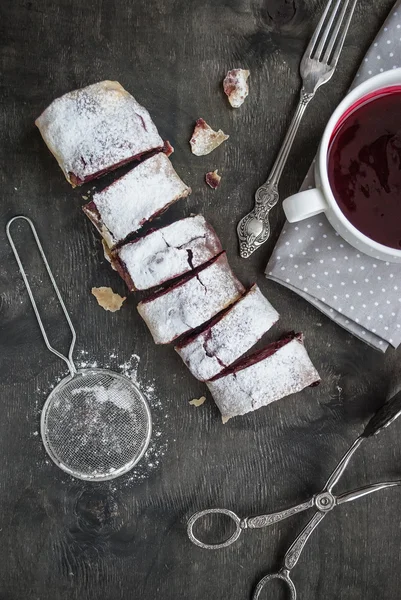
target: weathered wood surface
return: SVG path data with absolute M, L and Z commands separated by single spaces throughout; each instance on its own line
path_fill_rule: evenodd
M 157 0 L 107 0 L 1 0 L 1 61 L 0 350 L 1 395 L 0 442 L 0 600 L 172 599 L 246 599 L 259 576 L 276 567 L 285 550 L 308 517 L 300 514 L 267 530 L 248 532 L 231 549 L 212 553 L 191 546 L 185 534 L 185 519 L 197 508 L 220 505 L 246 515 L 280 509 L 303 500 L 321 488 L 331 468 L 390 389 L 400 381 L 399 353 L 391 351 L 383 356 L 352 337 L 288 290 L 265 280 L 262 272 L 284 219 L 281 210 L 273 211 L 273 240 L 246 262 L 238 257 L 235 223 L 251 206 L 254 191 L 266 175 L 283 136 L 299 88 L 298 63 L 324 2 L 315 0 Z M 194 194 L 170 210 L 164 221 L 199 211 L 216 227 L 234 269 L 246 285 L 255 279 L 281 314 L 281 321 L 268 338 L 293 328 L 304 331 L 311 356 L 323 377 L 322 385 L 223 426 L 210 398 L 200 409 L 189 406 L 188 401 L 205 393 L 205 387 L 193 379 L 170 348 L 155 347 L 134 307 L 140 296 L 130 296 L 122 311 L 112 315 L 99 308 L 88 290 L 95 285 L 110 285 L 122 294 L 123 284 L 104 261 L 98 238 L 80 210 L 84 191 L 70 189 L 34 126 L 34 120 L 53 98 L 69 90 L 106 78 L 118 80 L 149 109 L 163 136 L 177 149 L 171 160 Z M 118 366 L 135 353 L 141 357 L 138 380 L 153 383 L 162 407 L 153 408 L 162 441 L 168 445 L 158 467 L 138 479 L 127 478 L 100 485 L 85 484 L 65 476 L 47 460 L 38 435 L 40 410 L 47 393 L 65 369 L 45 348 L 4 233 L 5 222 L 16 213 L 25 213 L 34 219 L 78 332 L 77 357 L 82 349 L 100 365 Z M 393 600 L 400 598 L 400 492 L 396 488 L 343 507 L 330 514 L 311 538 L 294 573 L 300 599 Z M 360 0 L 339 68 L 331 83 L 320 90 L 303 122 L 281 185 L 282 195 L 296 191 L 315 152 L 325 121 L 347 88 L 364 53 L 391 6 L 392 0 Z M 363 447 L 343 479 L 344 490 L 381 479 L 400 478 L 400 422 Z M 54 340 L 61 345 L 68 339 L 28 235 L 23 235 L 24 252 Z M 201 116 L 230 134 L 230 140 L 208 157 L 191 156 L 188 141 L 195 119 Z M 221 81 L 227 69 L 239 66 L 251 69 L 251 94 L 241 111 L 230 110 L 221 92 Z M 222 185 L 215 193 L 204 184 L 204 172 L 217 168 L 223 173 Z

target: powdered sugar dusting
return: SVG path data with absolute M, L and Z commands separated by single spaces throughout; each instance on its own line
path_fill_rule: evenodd
M 152 219 L 174 202 L 190 193 L 190 188 L 184 184 L 175 171 L 169 159 L 163 153 L 159 153 L 145 160 L 137 166 L 100 193 L 94 194 L 93 201 L 99 213 L 103 224 L 107 229 L 113 240 L 114 244 L 121 242 L 130 234 L 136 231 L 147 221 Z
M 219 321 L 199 334 L 196 338 L 192 339 L 185 345 L 175 348 L 191 372 L 197 379 L 204 380 L 210 379 L 222 371 L 225 367 L 230 365 L 252 347 L 273 325 L 279 318 L 278 313 L 264 296 L 255 284 L 248 293 L 241 297 Z
M 206 222 L 203 216 L 199 215 L 182 219 L 168 226 L 155 231 L 137 241 L 122 246 L 117 252 L 126 269 L 135 289 L 140 290 L 151 288 L 185 273 L 203 264 L 218 254 L 222 250 L 221 245 L 213 229 Z
M 154 149 L 163 147 L 163 142 L 147 110 L 136 101 L 118 82 L 103 81 L 84 88 L 72 91 L 53 101 L 36 121 L 38 127 L 45 142 L 58 161 L 67 179 L 74 184 L 79 184 L 103 171 L 112 169 L 120 163 Z
M 225 418 L 230 418 L 255 410 L 290 394 L 300 391 L 306 387 L 320 380 L 319 375 L 312 363 L 302 342 L 298 339 L 294 338 L 271 355 L 243 369 L 206 383 L 207 384 L 220 411 Z
M 179 336 L 203 324 L 236 300 L 244 289 L 233 273 L 227 261 L 225 252 L 220 257 L 183 283 L 171 288 L 165 293 L 138 304 L 138 310 L 148 326 L 155 342 L 160 344 L 169 343 Z

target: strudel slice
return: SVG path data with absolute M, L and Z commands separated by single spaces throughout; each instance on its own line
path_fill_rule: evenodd
M 216 258 L 170 287 L 160 290 L 138 304 L 138 310 L 148 327 L 154 339 L 157 344 L 166 344 L 208 321 L 218 313 L 237 300 L 240 295 L 244 292 L 244 288 L 233 273 L 223 252 Z
M 175 348 L 193 375 L 201 381 L 211 379 L 247 352 L 277 321 L 279 317 L 278 313 L 264 296 L 255 283 L 238 301 L 200 330 L 186 338 L 179 344 Z
M 110 248 L 124 241 L 129 235 L 134 233 L 145 224 L 161 214 L 172 204 L 182 198 L 188 196 L 191 190 L 180 178 L 175 171 L 169 158 L 164 153 L 158 153 L 142 162 L 102 191 L 93 195 L 92 200 L 82 208 L 85 213 L 96 227 Z
M 162 150 L 164 144 L 147 110 L 136 101 L 118 82 L 106 80 L 68 93 L 54 100 L 35 122 L 47 146 L 57 160 L 67 180 L 74 186 L 80 185 L 106 173 L 149 152 Z
M 303 343 L 303 334 L 292 334 L 248 356 L 241 359 L 207 383 L 214 399 L 222 415 L 224 421 L 236 416 L 250 412 L 319 382 L 320 378 L 308 355 Z
M 123 245 L 115 250 L 111 256 L 112 265 L 119 273 L 126 283 L 130 290 L 145 290 L 162 284 L 185 274 L 206 263 L 222 251 L 221 243 L 212 227 L 205 220 L 203 216 L 199 215 L 192 217 L 184 218 L 168 226 L 150 232 L 146 235 L 134 241 Z

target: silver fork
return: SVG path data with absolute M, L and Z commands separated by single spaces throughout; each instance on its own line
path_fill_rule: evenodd
M 270 237 L 269 212 L 279 201 L 278 184 L 302 118 L 308 104 L 314 96 L 317 89 L 331 78 L 335 70 L 353 14 L 357 0 L 329 0 L 326 8 L 308 45 L 300 64 L 300 73 L 303 85 L 301 90 L 299 102 L 283 143 L 267 181 L 255 193 L 255 208 L 239 221 L 237 228 L 241 257 L 247 258 Z

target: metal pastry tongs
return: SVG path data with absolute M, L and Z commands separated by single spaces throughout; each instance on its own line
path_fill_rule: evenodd
M 258 600 L 264 586 L 272 579 L 280 579 L 288 585 L 291 600 L 296 600 L 297 595 L 295 586 L 290 576 L 290 572 L 295 566 L 309 537 L 329 511 L 344 503 L 356 500 L 374 492 L 387 488 L 401 485 L 401 480 L 387 481 L 365 486 L 337 496 L 331 492 L 340 479 L 355 452 L 364 441 L 376 434 L 389 425 L 401 414 L 401 390 L 377 411 L 370 420 L 362 433 L 354 442 L 335 468 L 321 492 L 315 495 L 307 501 L 283 511 L 252 517 L 241 518 L 229 509 L 208 509 L 196 513 L 189 519 L 187 528 L 188 536 L 193 543 L 203 548 L 210 549 L 226 548 L 238 539 L 243 530 L 267 527 L 277 522 L 313 507 L 317 509 L 315 513 L 285 554 L 282 567 L 277 573 L 269 574 L 262 578 L 257 585 L 252 600 Z M 233 534 L 225 541 L 215 544 L 207 544 L 198 539 L 193 532 L 194 524 L 202 517 L 216 513 L 226 515 L 234 521 L 236 528 Z

